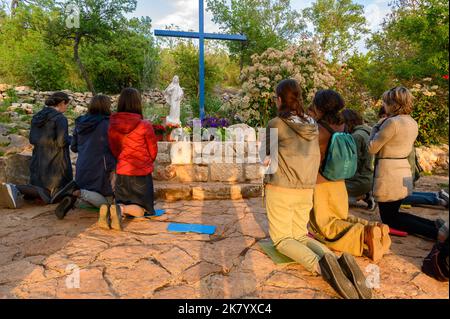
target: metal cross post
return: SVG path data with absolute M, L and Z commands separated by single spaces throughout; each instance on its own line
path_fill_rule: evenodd
M 204 45 L 205 39 L 214 40 L 243 41 L 247 40 L 246 36 L 242 35 L 230 35 L 224 34 L 204 33 L 204 0 L 199 0 L 199 32 L 169 31 L 171 30 L 155 30 L 154 32 L 155 36 L 172 37 L 188 38 L 195 39 L 199 39 L 199 96 L 200 114 L 200 118 L 202 121 L 205 117 L 205 55 Z

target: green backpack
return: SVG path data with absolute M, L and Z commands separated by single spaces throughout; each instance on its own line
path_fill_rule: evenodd
M 322 167 L 320 168 L 320 172 L 328 181 L 338 181 L 353 178 L 357 170 L 357 162 L 358 160 L 356 143 L 352 135 L 347 132 L 336 132 L 327 124 L 323 122 L 319 122 L 322 126 L 330 132 L 332 136 L 331 136 L 330 140 Z

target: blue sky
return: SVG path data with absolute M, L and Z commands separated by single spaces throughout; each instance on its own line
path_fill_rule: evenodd
M 198 0 L 172 0 L 168 1 L 160 0 L 138 0 L 138 8 L 131 16 L 149 16 L 153 21 L 153 28 L 164 29 L 166 25 L 174 24 L 185 30 L 198 30 Z M 391 0 L 356 0 L 356 2 L 364 5 L 367 19 L 369 25 L 372 30 L 378 29 L 380 24 L 385 16 L 389 11 L 388 2 Z M 291 0 L 292 8 L 300 10 L 310 6 L 313 0 Z M 209 32 L 218 32 L 218 27 L 211 22 L 211 16 L 206 13 L 205 30 Z

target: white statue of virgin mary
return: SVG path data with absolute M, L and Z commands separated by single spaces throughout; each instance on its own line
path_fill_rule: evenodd
M 167 103 L 170 105 L 170 113 L 166 120 L 166 124 L 181 125 L 180 116 L 180 105 L 184 95 L 183 89 L 179 86 L 179 77 L 175 75 L 172 82 L 163 93 Z

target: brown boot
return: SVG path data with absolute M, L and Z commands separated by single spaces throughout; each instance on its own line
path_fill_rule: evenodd
M 377 262 L 382 259 L 383 255 L 382 234 L 381 228 L 377 226 L 366 226 L 365 229 L 365 236 L 364 240 L 368 247 L 368 256 L 375 262 Z

